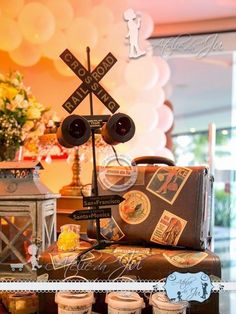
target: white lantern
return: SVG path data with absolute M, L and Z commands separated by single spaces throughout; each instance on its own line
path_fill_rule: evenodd
M 32 253 L 30 247 L 35 246 L 39 253 L 44 250 L 56 240 L 56 199 L 59 195 L 51 193 L 39 180 L 38 169 L 43 167 L 37 162 L 1 162 L 0 165 L 0 277 L 6 277 L 13 276 L 14 278 L 29 279 L 35 279 L 37 275 L 37 270 L 30 257 L 37 254 Z

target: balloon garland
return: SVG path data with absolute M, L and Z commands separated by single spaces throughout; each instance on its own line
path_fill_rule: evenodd
M 129 43 L 127 37 L 127 24 L 123 17 L 123 12 L 130 7 L 128 0 L 113 1 L 109 0 L 43 0 L 39 1 L 21 0 L 0 0 L 0 50 L 8 52 L 10 57 L 16 64 L 27 67 L 35 65 L 42 58 L 48 58 L 59 73 L 64 76 L 73 76 L 72 72 L 63 63 L 58 56 L 64 49 L 68 48 L 79 58 L 83 57 L 86 47 L 90 46 L 92 53 L 92 59 L 94 67 L 103 56 L 110 51 L 118 58 L 117 66 L 103 79 L 103 84 L 120 104 L 120 110 L 132 116 L 137 128 L 136 136 L 131 143 L 120 144 L 117 148 L 118 152 L 129 154 L 131 158 L 147 154 L 160 155 L 174 159 L 173 155 L 166 145 L 166 132 L 172 128 L 174 118 L 173 112 L 164 102 L 166 97 L 164 89 L 167 85 L 170 77 L 170 69 L 168 63 L 159 56 L 153 56 L 153 48 L 148 40 L 153 31 L 154 25 L 152 18 L 144 12 L 136 12 L 141 21 L 139 39 L 142 50 L 147 53 L 138 59 L 129 59 Z

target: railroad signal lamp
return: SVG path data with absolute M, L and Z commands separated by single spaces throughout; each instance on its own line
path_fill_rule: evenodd
M 82 116 L 76 115 L 71 115 L 64 119 L 61 125 L 58 129 L 57 134 L 58 142 L 63 146 L 67 148 L 71 148 L 75 146 L 79 146 L 87 142 L 90 136 L 92 126 L 87 119 Z M 101 125 L 101 134 L 105 142 L 110 145 L 115 145 L 129 141 L 134 135 L 135 131 L 135 125 L 132 119 L 127 115 L 123 113 L 117 113 L 108 118 L 108 121 L 107 121 Z
M 79 146 L 82 145 L 87 142 L 90 136 L 91 132 L 90 126 L 88 121 L 83 117 L 78 115 L 71 115 L 64 119 L 62 123 L 58 129 L 57 134 L 58 142 L 63 146 L 67 148 L 71 148 L 75 146 Z
M 123 113 L 118 113 L 113 115 L 112 115 L 108 121 L 103 126 L 101 130 L 101 132 L 103 139 L 106 143 L 111 145 L 115 145 L 129 141 L 134 135 L 135 131 L 135 125 L 132 119 L 127 115 Z

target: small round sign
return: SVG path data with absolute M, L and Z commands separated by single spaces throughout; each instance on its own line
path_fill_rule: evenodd
M 99 168 L 98 178 L 103 186 L 110 190 L 115 191 L 124 191 L 126 190 L 135 184 L 137 178 L 138 172 L 137 165 L 133 164 L 131 159 L 125 155 L 119 155 L 117 156 L 113 155 L 109 156 L 103 160 L 102 164 Z M 118 161 L 119 166 L 116 165 Z

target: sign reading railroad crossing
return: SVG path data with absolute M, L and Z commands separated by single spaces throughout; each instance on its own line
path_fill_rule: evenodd
M 99 100 L 111 111 L 109 112 L 115 113 L 119 107 L 118 103 L 114 100 L 111 96 L 99 83 L 99 82 L 104 76 L 112 67 L 118 60 L 110 53 L 100 62 L 94 70 L 90 73 L 72 53 L 67 49 L 59 56 L 82 81 L 82 83 L 66 101 L 63 105 L 63 107 L 68 113 L 72 113 L 90 92 L 94 93 Z

